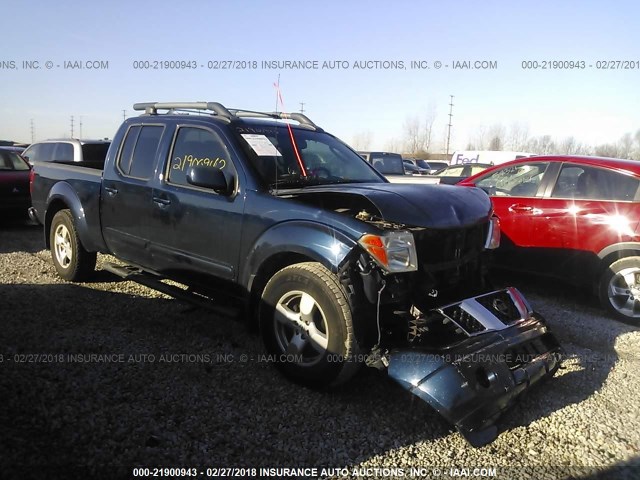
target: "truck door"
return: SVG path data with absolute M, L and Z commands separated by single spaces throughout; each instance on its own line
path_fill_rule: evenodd
M 154 256 L 162 261 L 162 270 L 167 270 L 194 278 L 193 274 L 201 274 L 229 280 L 236 279 L 239 258 L 241 229 L 244 206 L 244 200 L 241 190 L 243 179 L 242 172 L 222 136 L 214 127 L 186 126 L 178 125 L 171 150 L 162 175 L 162 182 L 152 191 L 153 207 L 153 217 L 159 228 L 158 233 L 153 239 L 152 248 Z M 187 174 L 191 166 L 219 169 L 235 184 L 235 193 L 228 195 L 218 194 L 209 189 L 194 186 L 188 183 Z
M 150 241 L 152 237 L 154 205 L 152 201 L 152 186 L 158 161 L 158 149 L 164 128 L 162 125 L 133 125 L 127 130 L 123 143 L 112 168 L 105 169 L 101 197 L 101 217 L 104 240 L 110 251 L 117 257 L 148 268 L 153 268 L 150 248 Z

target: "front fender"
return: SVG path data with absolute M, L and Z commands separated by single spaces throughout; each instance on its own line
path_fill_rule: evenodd
M 339 267 L 357 243 L 355 240 L 327 225 L 315 222 L 305 221 L 287 221 L 276 225 L 267 230 L 259 237 L 250 251 L 243 266 L 240 281 L 250 292 L 253 280 L 260 267 L 272 257 L 286 253 L 303 255 L 320 263 L 333 272 L 337 272 Z
M 79 238 L 84 248 L 89 251 L 104 251 L 106 248 L 101 233 L 99 219 L 99 195 L 100 197 L 99 184 L 96 191 L 88 192 L 84 197 L 84 201 L 80 198 L 77 192 L 72 186 L 65 182 L 58 182 L 51 189 L 47 198 L 46 204 L 47 206 L 45 216 L 45 240 L 48 248 L 49 246 L 49 231 L 53 217 L 59 210 L 67 208 L 71 211 Z

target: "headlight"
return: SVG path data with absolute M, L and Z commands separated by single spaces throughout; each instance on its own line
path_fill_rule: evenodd
M 361 237 L 358 242 L 372 257 L 380 267 L 390 273 L 408 272 L 417 270 L 417 255 L 413 236 L 410 232 L 404 231 L 393 231 L 382 235 L 366 234 Z
M 486 239 L 485 246 L 486 249 L 495 249 L 499 247 L 501 235 L 499 218 L 492 216 L 490 220 L 489 227 L 489 231 Z

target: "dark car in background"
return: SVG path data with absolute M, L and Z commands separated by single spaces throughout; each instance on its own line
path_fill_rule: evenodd
M 376 170 L 384 175 L 405 175 L 404 165 L 402 157 L 400 154 L 391 152 L 374 152 L 358 151 L 357 153 L 375 168 Z
M 502 238 L 501 246 L 495 253 L 495 261 L 500 266 L 568 279 L 572 283 L 590 287 L 598 296 L 603 306 L 620 319 L 640 326 L 640 162 L 607 158 L 564 156 L 541 156 L 521 159 L 490 168 L 461 182 L 460 185 L 480 187 L 489 193 L 501 224 Z
M 419 166 L 415 160 L 409 159 L 403 159 L 403 163 L 406 174 L 421 175 L 426 175 L 430 173 L 430 169 Z
M 71 139 L 67 139 L 47 140 L 33 143 L 22 153 L 26 160 L 31 164 L 35 162 L 49 162 L 62 163 L 99 169 L 103 168 L 106 155 L 110 145 L 110 141 L 106 140 L 82 140 L 69 138 Z
M 22 154 L 27 147 L 26 145 L 22 146 L 18 145 L 0 145 L 0 150 L 11 151 L 20 154 Z
M 10 216 L 20 217 L 22 216 L 26 217 L 28 209 L 31 205 L 29 183 L 30 167 L 22 157 L 17 153 L 9 149 L 0 148 L 0 213 L 3 217 Z
M 418 160 L 418 162 L 425 162 L 429 165 L 430 169 L 430 173 L 433 174 L 449 166 L 449 163 L 444 161 L 437 161 L 431 160 L 427 161 L 423 160 Z

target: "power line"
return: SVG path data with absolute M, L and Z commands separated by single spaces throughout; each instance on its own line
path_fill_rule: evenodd
M 453 117 L 452 111 L 454 104 L 453 105 L 453 100 L 454 96 L 450 94 L 450 102 L 449 106 L 450 106 L 449 118 L 448 131 L 447 137 L 446 152 L 447 157 L 449 153 L 450 144 L 450 140 L 452 124 L 452 115 Z

